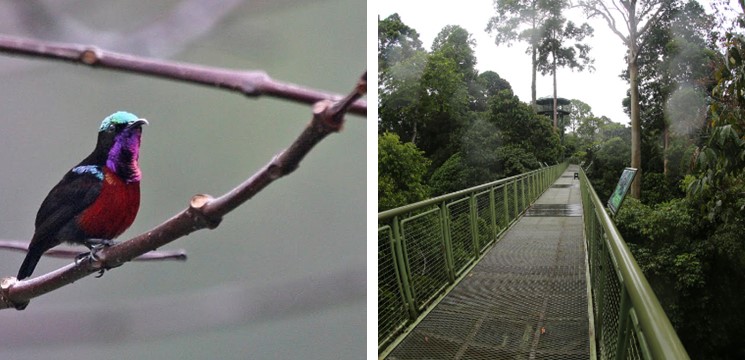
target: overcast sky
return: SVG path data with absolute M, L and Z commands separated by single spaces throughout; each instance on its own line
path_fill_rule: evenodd
M 531 69 L 530 55 L 525 53 L 527 43 L 517 42 L 511 47 L 503 45 L 495 46 L 493 37 L 485 31 L 489 19 L 495 13 L 492 0 L 478 0 L 460 1 L 434 0 L 425 2 L 401 0 L 378 0 L 377 5 L 377 14 L 383 19 L 394 13 L 398 13 L 403 22 L 417 31 L 425 48 L 431 50 L 432 41 L 445 25 L 458 25 L 469 31 L 476 42 L 475 53 L 477 60 L 476 68 L 480 72 L 493 70 L 510 83 L 516 95 L 524 102 L 530 102 Z M 619 37 L 612 32 L 604 21 L 595 18 L 588 21 L 581 11 L 573 10 L 566 13 L 566 17 L 576 23 L 588 22 L 594 29 L 594 37 L 587 41 L 592 48 L 590 55 L 594 60 L 595 72 L 576 72 L 563 68 L 557 70 L 558 96 L 570 99 L 578 99 L 590 105 L 595 116 L 606 116 L 616 122 L 628 124 L 630 118 L 623 112 L 622 101 L 629 86 L 619 76 L 626 67 L 624 59 L 625 46 Z M 537 97 L 552 96 L 552 79 L 550 75 L 542 76 L 538 72 L 537 89 Z

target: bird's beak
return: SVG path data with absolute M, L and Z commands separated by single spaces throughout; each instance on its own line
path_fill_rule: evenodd
M 148 125 L 150 123 L 145 119 L 137 119 L 137 120 L 131 123 L 127 126 L 127 128 L 140 127 L 144 125 Z

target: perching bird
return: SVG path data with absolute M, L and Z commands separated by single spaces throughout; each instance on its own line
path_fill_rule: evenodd
M 138 163 L 142 126 L 149 123 L 128 112 L 119 111 L 105 118 L 99 128 L 96 146 L 92 153 L 69 171 L 49 193 L 42 203 L 35 220 L 35 232 L 30 243 L 28 251 L 16 277 L 20 280 L 30 276 L 44 252 L 64 242 L 83 244 L 94 252 L 102 247 L 110 245 L 112 239 L 124 232 L 133 222 L 139 209 L 141 172 Z

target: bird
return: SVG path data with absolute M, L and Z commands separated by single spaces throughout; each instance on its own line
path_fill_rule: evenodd
M 85 245 L 90 251 L 90 256 L 94 258 L 96 251 L 113 244 L 113 239 L 122 234 L 134 221 L 139 209 L 141 171 L 139 165 L 139 153 L 143 126 L 148 124 L 147 120 L 125 111 L 118 111 L 103 119 L 98 130 L 96 146 L 90 154 L 66 173 L 60 181 L 51 190 L 41 204 L 35 219 L 35 230 L 29 245 L 27 254 L 18 272 L 17 279 L 23 280 L 32 274 L 42 255 L 48 250 L 64 242 Z

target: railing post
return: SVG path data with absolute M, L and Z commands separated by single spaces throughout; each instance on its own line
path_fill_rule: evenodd
M 474 259 L 478 259 L 480 251 L 479 239 L 478 232 L 478 216 L 477 205 L 475 195 L 475 191 L 470 196 L 469 203 L 470 217 L 470 221 L 472 236 L 472 240 L 474 248 Z
M 625 287 L 622 283 L 621 286 L 621 295 L 620 293 L 621 300 L 619 308 L 618 328 L 617 335 L 618 333 L 617 346 L 615 354 L 615 359 L 626 359 L 629 343 L 628 339 L 630 330 L 629 321 L 630 300 Z
M 522 184 L 521 189 L 522 202 L 523 206 L 523 211 L 527 209 L 528 205 L 525 190 L 526 187 L 525 182 L 525 178 L 527 177 L 522 177 L 521 180 Z
M 548 176 L 548 169 L 543 169 L 541 172 L 541 189 L 543 192 L 547 188 L 546 184 Z
M 455 281 L 455 269 L 451 237 L 450 216 L 446 201 L 443 201 L 440 205 L 441 223 L 443 235 L 443 242 L 445 261 L 446 270 L 449 282 L 452 283 Z
M 396 215 L 393 219 L 392 227 L 394 240 L 396 244 L 394 248 L 394 259 L 400 271 L 400 279 L 403 290 L 402 292 L 404 304 L 408 311 L 411 320 L 415 320 L 418 316 L 413 291 L 410 280 L 410 270 L 403 249 L 404 245 L 403 242 L 404 240 L 401 235 L 399 218 Z
M 492 239 L 496 241 L 499 231 L 497 225 L 496 210 L 495 191 L 495 187 L 491 187 L 489 194 L 489 199 L 490 217 L 492 233 Z
M 515 208 L 515 219 L 517 218 L 520 212 L 519 209 L 518 193 L 517 188 L 517 181 L 519 180 L 513 180 L 512 185 L 513 183 L 513 193 Z
M 505 227 L 508 227 L 511 221 L 511 219 L 509 207 L 508 184 L 504 184 L 502 187 L 503 197 L 502 196 L 503 202 L 504 213 L 505 221 Z
M 595 298 L 597 307 L 596 328 L 596 337 L 602 341 L 604 336 L 603 319 L 603 315 L 605 311 L 604 286 L 606 273 L 609 269 L 606 259 L 604 247 L 605 247 L 605 243 L 603 234 L 600 234 L 595 240 L 599 259 L 595 260 L 599 263 L 595 269 L 596 275 L 592 276 L 597 282 L 594 287 L 596 290 L 596 294 Z M 592 217 L 595 218 L 596 215 Z
M 529 179 L 530 193 L 531 202 L 532 202 L 536 195 L 536 180 L 535 182 L 536 177 L 536 173 L 532 173 Z

